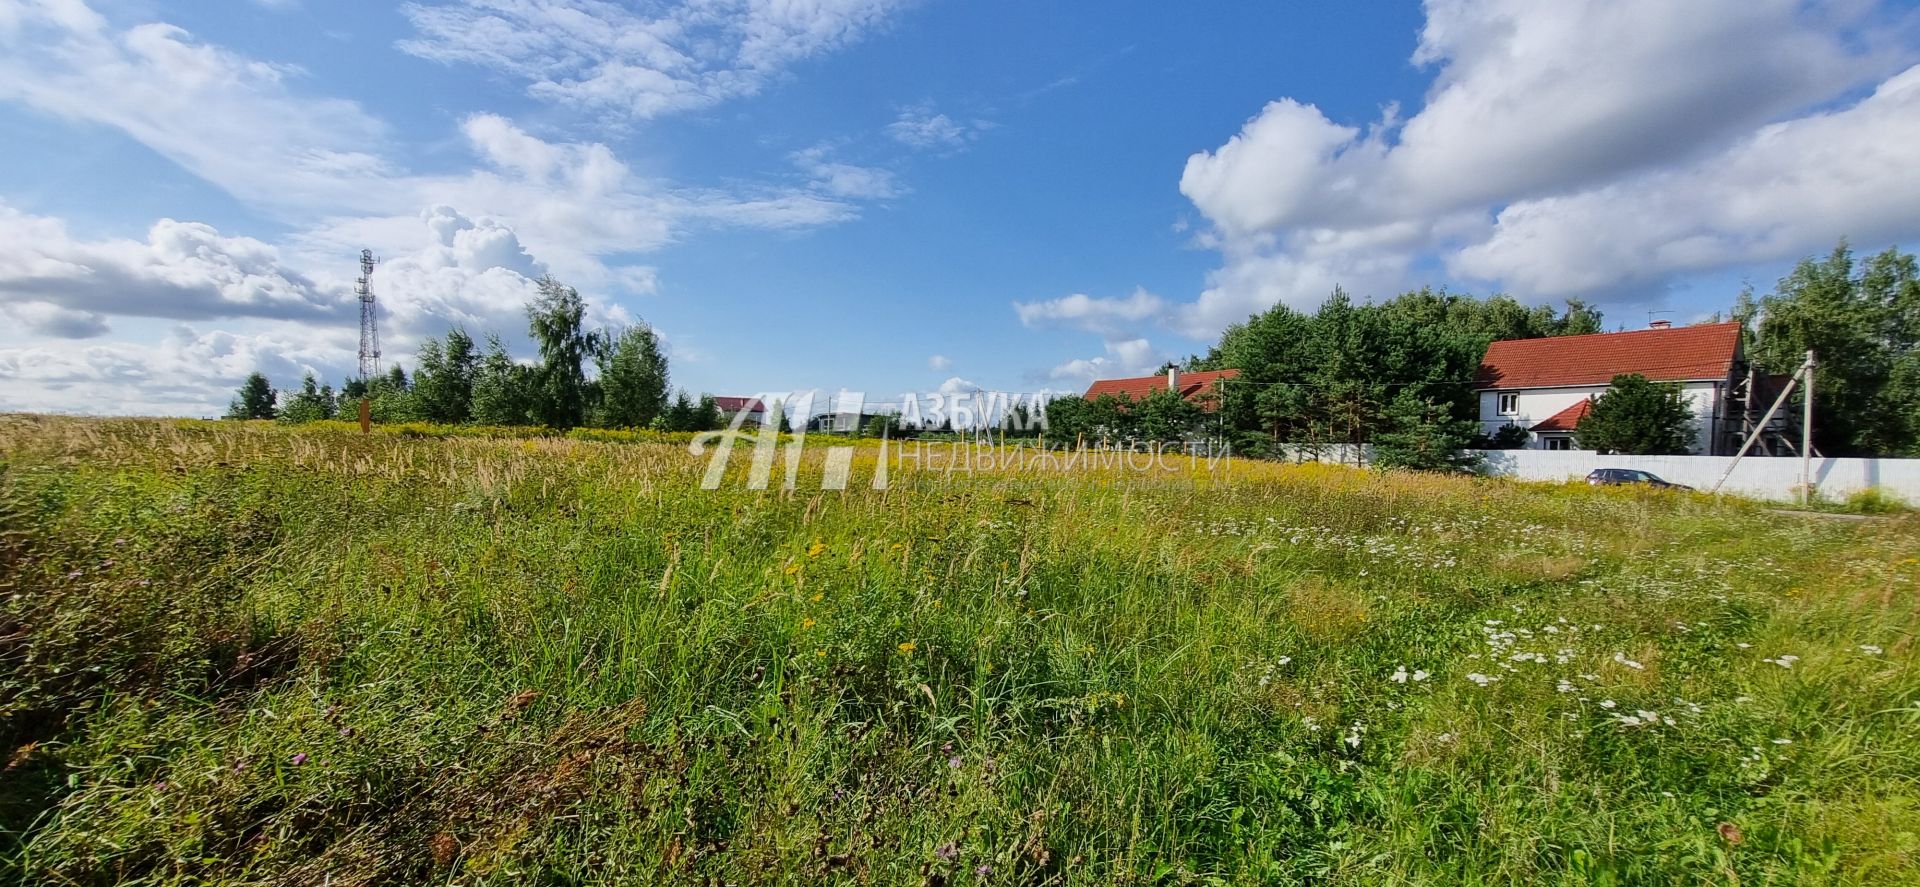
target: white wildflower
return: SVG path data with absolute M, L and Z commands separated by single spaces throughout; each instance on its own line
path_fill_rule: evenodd
M 1610 699 L 1606 699 L 1601 702 L 1600 705 L 1603 709 L 1612 709 L 1616 707 L 1616 703 Z
M 1880 655 L 1884 652 L 1882 648 L 1876 645 L 1870 645 L 1864 644 L 1859 647 L 1859 651 L 1871 656 L 1876 656 Z
M 1483 687 L 1499 679 L 1475 672 L 1467 674 L 1465 678 L 1479 686 Z
M 1626 658 L 1623 652 L 1615 652 L 1613 655 L 1613 662 L 1635 670 L 1641 670 L 1644 668 L 1643 664 L 1637 661 Z
M 1409 676 L 1407 671 L 1404 665 L 1398 667 L 1396 671 L 1390 676 L 1390 680 L 1396 683 L 1406 683 Z
M 1426 680 L 1431 676 L 1430 672 L 1423 670 L 1415 670 L 1411 677 L 1414 682 L 1421 682 Z

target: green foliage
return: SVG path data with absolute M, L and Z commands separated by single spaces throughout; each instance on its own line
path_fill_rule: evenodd
M 533 372 L 532 416 L 541 424 L 564 429 L 584 424 L 592 398 L 584 367 L 602 346 L 600 337 L 584 328 L 585 302 L 576 290 L 546 275 L 539 280 L 537 294 L 527 308 L 530 335 L 538 346 L 541 361 Z
M 1035 412 L 1028 402 L 1020 401 L 1012 404 L 1002 415 L 1000 425 L 1000 432 L 1008 437 L 1025 438 L 1036 438 L 1042 435 L 1045 415 Z
M 1530 433 L 1527 428 L 1509 421 L 1491 434 L 1479 436 L 1471 443 L 1475 448 L 1502 450 L 1523 448 L 1530 439 Z
M 1163 443 L 1181 441 L 1204 429 L 1204 424 L 1208 416 L 1199 406 L 1167 388 L 1157 388 L 1136 404 L 1129 405 L 1130 418 L 1139 438 L 1147 441 Z
M 1072 444 L 1086 438 L 1092 430 L 1086 418 L 1089 402 L 1081 397 L 1069 396 L 1049 400 L 1045 407 L 1047 426 L 1045 436 L 1050 442 Z
M 277 415 L 276 405 L 277 394 L 264 374 L 256 372 L 249 375 L 241 385 L 225 417 L 231 419 L 274 419 Z
M 537 381 L 535 370 L 514 362 L 497 336 L 489 336 L 487 353 L 480 361 L 476 370 L 472 398 L 472 419 L 480 425 L 503 426 L 537 424 L 534 407 Z
M 668 402 L 668 366 L 655 332 L 645 324 L 635 324 L 613 336 L 611 347 L 602 352 L 599 359 L 599 384 L 601 396 L 597 424 L 607 427 L 646 428 L 661 414 Z
M 1527 308 L 1505 295 L 1481 299 L 1427 289 L 1410 292 L 1380 304 L 1356 304 L 1338 288 L 1316 312 L 1308 315 L 1280 305 L 1231 327 L 1199 365 L 1206 369 L 1237 368 L 1241 376 L 1226 384 L 1222 419 L 1233 437 L 1236 452 L 1262 452 L 1280 444 L 1360 444 L 1393 426 L 1386 412 L 1403 394 L 1418 402 L 1443 406 L 1451 417 L 1472 419 L 1476 410 L 1472 380 L 1488 343 L 1495 340 L 1598 332 L 1601 314 L 1583 303 L 1569 302 L 1563 315 L 1548 307 Z
M 1841 510 L 1847 513 L 1874 515 L 1895 514 L 1911 510 L 1899 499 L 1887 493 L 1879 487 L 1869 487 L 1849 495 L 1841 504 Z
M 1019 884 L 1874 884 L 1910 882 L 1920 794 L 1911 773 L 1920 748 L 1920 614 L 1898 596 L 1920 579 L 1920 529 L 1911 518 L 1795 519 L 1735 499 L 1230 460 L 1207 470 L 894 471 L 892 489 L 818 493 L 822 459 L 808 456 L 794 496 L 730 483 L 699 490 L 703 465 L 681 438 L 583 427 L 534 439 L 468 426 L 279 425 L 0 417 L 0 748 L 0 882 L 28 884 Z
M 680 432 L 704 430 L 696 427 L 701 421 L 700 410 L 686 391 L 682 390 L 675 397 L 669 406 L 655 418 L 652 427 L 656 430 L 672 432 Z
M 1655 383 L 1638 374 L 1623 374 L 1613 378 L 1607 391 L 1595 398 L 1589 411 L 1578 423 L 1574 435 L 1580 447 L 1601 452 L 1637 455 L 1688 454 L 1695 439 L 1695 420 L 1678 383 Z
M 301 390 L 291 398 L 280 411 L 279 420 L 299 424 L 326 420 L 334 417 L 337 407 L 331 386 L 320 386 L 314 376 L 309 373 L 303 377 Z
M 726 426 L 727 418 L 724 412 L 720 409 L 714 396 L 704 393 L 699 397 L 695 412 L 694 427 L 689 431 L 701 431 L 720 430 Z
M 434 339 L 425 340 L 419 351 L 419 366 L 415 374 L 413 391 L 421 418 L 430 422 L 451 424 L 465 422 L 473 418 L 473 390 L 479 368 L 480 356 L 471 337 L 462 329 L 456 328 L 447 332 L 444 343 Z
M 865 436 L 872 438 L 900 438 L 900 421 L 898 416 L 890 415 L 875 415 L 870 417 L 864 430 Z
M 1891 248 L 1858 263 L 1844 240 L 1825 260 L 1805 259 L 1759 303 L 1760 318 L 1750 356 L 1756 365 L 1771 373 L 1793 372 L 1809 349 L 1816 353 L 1814 444 L 1826 455 L 1920 454 L 1920 355 L 1920 273 L 1914 256 Z
M 1466 450 L 1477 433 L 1477 424 L 1473 419 L 1453 418 L 1444 404 L 1422 401 L 1404 392 L 1395 398 L 1386 411 L 1387 428 L 1374 436 L 1372 464 L 1378 468 L 1436 471 L 1470 471 L 1478 465 L 1479 456 Z

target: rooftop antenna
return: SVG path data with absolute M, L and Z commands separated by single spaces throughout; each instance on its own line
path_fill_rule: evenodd
M 363 249 L 360 256 L 361 275 L 357 278 L 355 290 L 360 306 L 359 375 L 363 382 L 380 374 L 380 350 L 377 323 L 377 304 L 369 282 L 377 261 L 369 249 Z

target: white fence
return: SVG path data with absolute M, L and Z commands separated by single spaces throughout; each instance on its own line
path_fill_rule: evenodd
M 1609 456 L 1587 451 L 1497 450 L 1482 452 L 1485 474 L 1537 481 L 1559 481 L 1581 478 L 1596 468 L 1634 468 L 1648 471 L 1666 480 L 1704 490 L 1711 489 L 1733 461 L 1732 457 L 1694 456 Z M 1920 459 L 1846 458 L 1813 458 L 1811 475 L 1821 497 L 1839 500 L 1861 490 L 1878 487 L 1882 493 L 1920 507 Z M 1790 500 L 1797 496 L 1802 461 L 1797 458 L 1759 457 L 1749 456 L 1741 460 L 1720 490 L 1761 499 Z

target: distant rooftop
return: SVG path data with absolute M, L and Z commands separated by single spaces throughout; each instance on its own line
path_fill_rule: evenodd
M 1117 379 L 1099 380 L 1092 383 L 1085 395 L 1088 400 L 1104 395 L 1109 395 L 1134 400 L 1142 400 L 1155 391 L 1168 389 L 1168 376 L 1163 373 L 1155 375 Z M 1194 400 L 1202 394 L 1214 390 L 1218 381 L 1237 377 L 1240 373 L 1236 368 L 1216 371 L 1179 372 L 1176 376 L 1181 395 L 1188 400 Z

